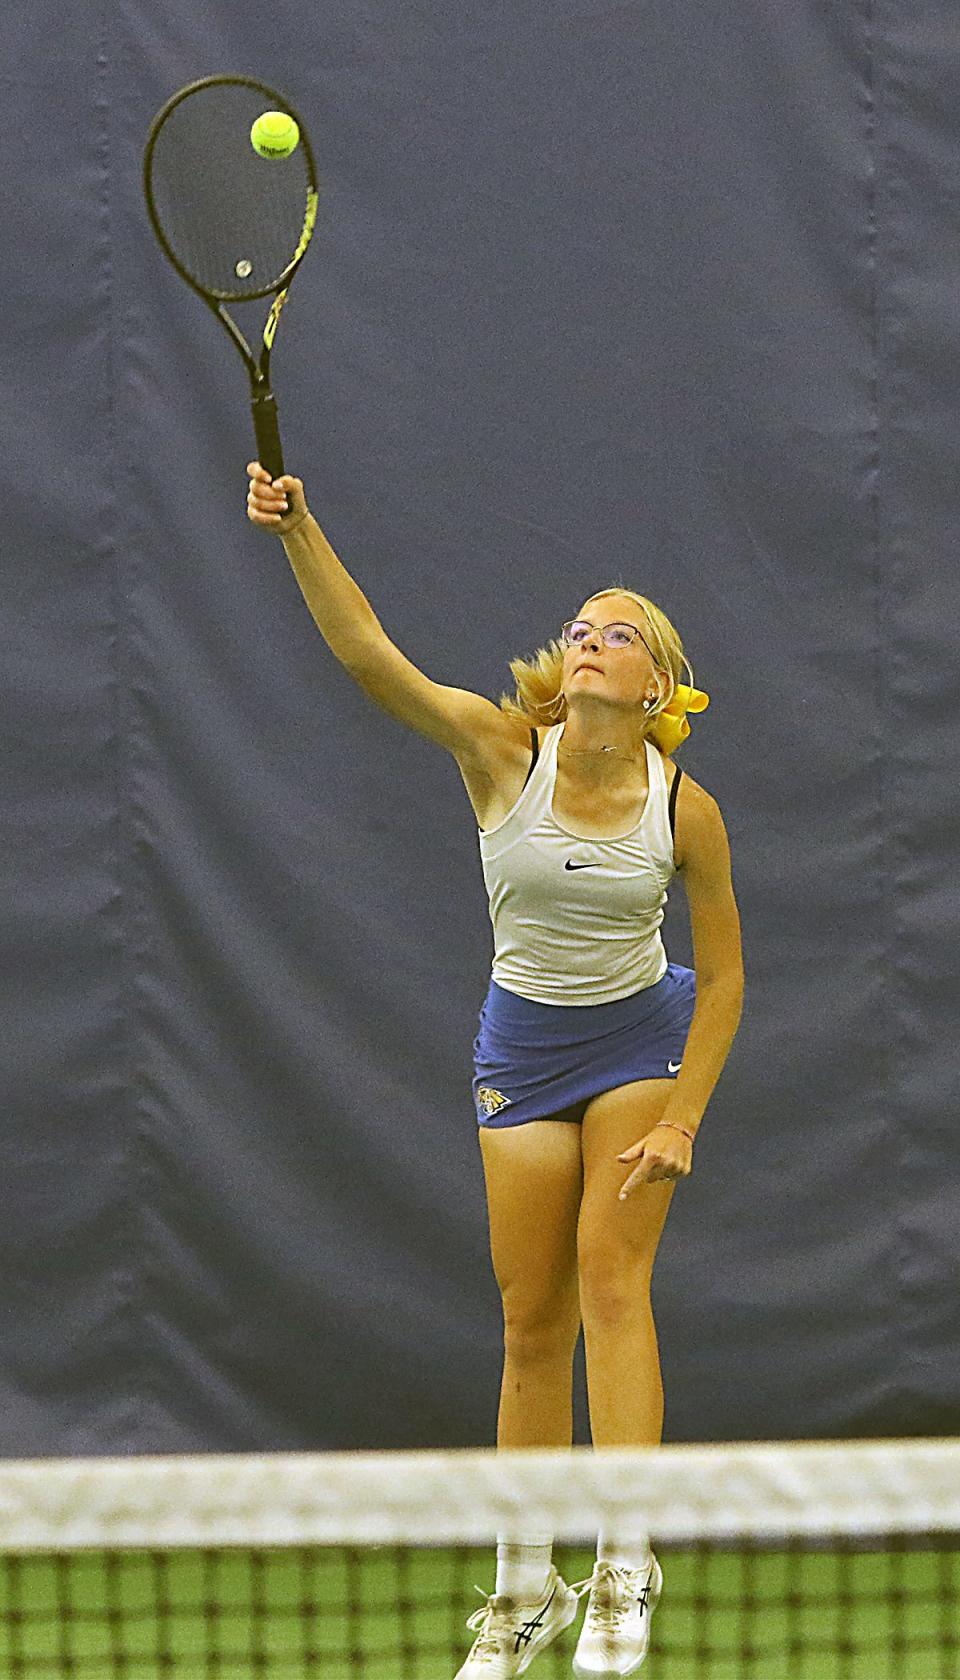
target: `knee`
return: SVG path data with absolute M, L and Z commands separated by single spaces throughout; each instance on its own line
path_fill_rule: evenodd
M 580 1255 L 580 1295 L 584 1325 L 615 1328 L 640 1314 L 649 1312 L 652 1262 L 644 1256 L 635 1253 L 611 1252 L 602 1247 Z
M 503 1294 L 504 1352 L 512 1363 L 533 1364 L 572 1356 L 580 1330 L 580 1309 L 578 1296 L 565 1296 L 537 1302 L 507 1293 Z

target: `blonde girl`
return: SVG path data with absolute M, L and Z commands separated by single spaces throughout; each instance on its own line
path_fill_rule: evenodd
M 504 1359 L 496 1443 L 502 1447 L 565 1447 L 572 1442 L 572 1372 L 575 1344 L 583 1328 L 593 1445 L 655 1444 L 661 1440 L 664 1398 L 649 1288 L 655 1255 L 676 1185 L 690 1173 L 697 1130 L 738 1028 L 743 986 L 740 933 L 725 825 L 715 799 L 674 765 L 671 756 L 689 731 L 686 714 L 706 707 L 674 627 L 655 603 L 625 587 L 605 588 L 584 602 L 537 657 L 512 662 L 517 692 L 500 702 L 431 681 L 395 647 L 307 509 L 301 480 L 288 475 L 274 482 L 255 462 L 247 468 L 249 520 L 281 537 L 309 609 L 334 655 L 373 701 L 454 756 L 476 816 L 496 951 L 474 1049 L 474 1093 L 487 1195 L 492 1260 L 503 1303 Z M 456 1680 L 504 1680 L 521 1673 L 576 1615 L 579 1596 L 590 1595 L 573 1667 L 580 1680 L 631 1674 L 643 1661 L 663 1577 L 638 1513 L 634 1532 L 602 1535 L 590 1580 L 569 1585 L 557 1575 L 548 1534 L 498 1535 L 495 1590 L 469 1621 L 477 1636 Z M 683 877 L 690 913 L 695 968 L 670 964 L 660 934 L 668 884 L 676 872 Z

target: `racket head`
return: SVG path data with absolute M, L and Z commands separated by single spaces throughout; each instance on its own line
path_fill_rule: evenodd
M 143 162 L 143 186 L 148 213 L 161 249 L 183 279 L 211 303 L 250 301 L 275 294 L 287 286 L 305 254 L 315 226 L 319 194 L 315 159 L 303 119 L 281 92 L 253 78 L 221 75 L 194 81 L 175 93 L 155 116 L 148 135 Z M 268 109 L 290 114 L 299 127 L 299 143 L 289 158 L 271 160 L 260 157 L 249 140 L 252 123 Z

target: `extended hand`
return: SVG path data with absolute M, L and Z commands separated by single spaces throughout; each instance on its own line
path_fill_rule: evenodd
M 623 1163 L 637 1162 L 636 1168 L 625 1181 L 619 1193 L 619 1199 L 623 1199 L 640 1184 L 675 1180 L 689 1175 L 692 1169 L 693 1146 L 689 1138 L 672 1126 L 658 1125 L 640 1141 L 619 1155 L 617 1159 Z

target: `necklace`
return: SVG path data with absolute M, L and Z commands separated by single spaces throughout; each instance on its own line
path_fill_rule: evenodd
M 625 750 L 611 745 L 606 745 L 596 749 L 575 749 L 565 748 L 557 755 L 561 757 L 578 756 L 591 756 L 601 752 L 607 753 L 612 752 L 625 754 L 631 762 L 640 762 L 635 754 L 626 754 Z

